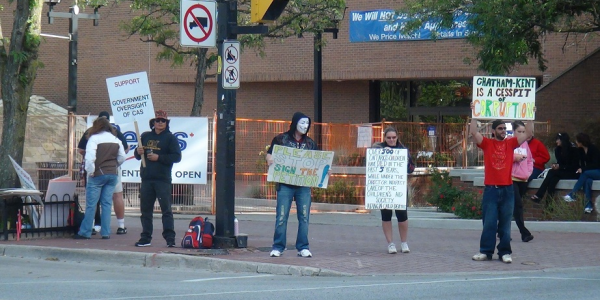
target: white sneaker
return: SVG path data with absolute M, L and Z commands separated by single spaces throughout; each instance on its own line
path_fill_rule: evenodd
M 282 253 L 281 251 L 277 250 L 272 250 L 270 253 L 270 257 L 280 257 Z
M 298 252 L 298 256 L 305 257 L 312 257 L 312 256 L 311 252 L 307 249 L 304 249 Z
M 476 253 L 472 258 L 473 260 L 478 261 L 484 261 L 491 260 L 491 258 L 486 254 L 480 253 Z
M 563 197 L 564 201 L 568 202 L 572 202 L 576 200 L 574 199 L 568 194 Z
M 388 252 L 389 254 L 393 254 L 397 253 L 397 250 L 394 243 L 390 243 L 388 246 Z
M 506 254 L 502 256 L 502 261 L 505 263 L 512 263 L 512 259 L 510 254 Z
M 407 242 L 402 242 L 401 245 L 401 249 L 402 253 L 409 253 L 410 251 L 410 250 L 408 246 Z

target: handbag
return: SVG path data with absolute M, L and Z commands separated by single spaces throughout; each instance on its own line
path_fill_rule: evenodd
M 74 198 L 73 203 L 70 204 L 69 217 L 68 215 L 67 223 L 68 225 L 73 227 L 75 233 L 77 233 L 78 232 L 85 215 L 85 213 L 83 212 L 78 200 L 78 195 L 74 195 Z

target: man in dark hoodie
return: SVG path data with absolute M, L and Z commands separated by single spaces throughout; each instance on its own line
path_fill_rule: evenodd
M 171 206 L 172 202 L 171 176 L 173 164 L 181 161 L 181 150 L 177 139 L 169 130 L 169 120 L 166 112 L 159 110 L 155 112 L 155 117 L 149 121 L 151 131 L 144 132 L 141 136 L 142 145 L 136 149 L 135 155 L 136 159 L 140 160 L 144 154 L 145 160 L 145 166 L 140 167 L 141 184 L 140 195 L 140 205 L 142 229 L 141 237 L 139 241 L 134 244 L 138 247 L 146 247 L 151 245 L 153 226 L 153 208 L 157 197 L 161 208 L 163 228 L 162 234 L 166 241 L 168 247 L 175 247 L 175 236 L 173 215 Z
M 305 257 L 313 257 L 309 250 L 308 231 L 311 200 L 311 188 L 280 183 L 277 186 L 277 197 L 276 220 L 273 245 L 270 254 L 271 257 L 280 257 L 286 246 L 286 241 L 287 223 L 292 201 L 296 200 L 297 213 L 298 223 L 299 221 L 296 243 L 296 248 L 298 251 L 298 256 Z M 312 122 L 309 117 L 300 112 L 296 112 L 293 116 L 291 125 L 289 130 L 274 137 L 266 156 L 267 164 L 269 165 L 273 164 L 272 152 L 275 144 L 276 145 L 305 150 L 318 150 L 316 143 L 306 135 Z

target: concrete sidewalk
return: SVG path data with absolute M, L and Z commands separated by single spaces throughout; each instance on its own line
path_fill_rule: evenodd
M 122 265 L 135 265 L 149 267 L 186 267 L 208 269 L 216 271 L 233 271 L 316 276 L 448 273 L 512 271 L 536 271 L 555 268 L 570 268 L 600 266 L 600 260 L 595 259 L 600 251 L 600 224 L 579 222 L 525 222 L 535 237 L 530 243 L 523 243 L 513 222 L 513 264 L 504 264 L 497 260 L 486 262 L 471 261 L 471 256 L 478 252 L 481 229 L 481 220 L 458 220 L 451 214 L 441 213 L 431 209 L 409 209 L 409 238 L 410 254 L 387 254 L 387 244 L 383 235 L 378 211 L 364 214 L 348 213 L 312 213 L 309 237 L 312 258 L 299 258 L 294 248 L 297 226 L 295 214 L 290 216 L 288 227 L 288 250 L 279 258 L 268 257 L 271 247 L 275 216 L 271 213 L 238 214 L 240 232 L 248 234 L 248 248 L 224 250 L 198 250 L 166 247 L 166 243 L 161 235 L 162 225 L 159 217 L 155 218 L 152 247 L 138 248 L 133 245 L 139 238 L 141 227 L 138 216 L 130 213 L 126 218 L 128 233 L 124 235 L 113 234 L 109 240 L 102 240 L 98 234 L 88 240 L 74 240 L 69 237 L 51 237 L 13 241 L 0 241 L 0 254 L 19 257 L 85 262 L 91 260 Z M 177 244 L 194 215 L 176 215 Z M 396 229 L 393 237 L 399 247 L 399 237 Z M 116 219 L 112 222 L 115 231 Z M 208 216 L 213 222 L 215 216 Z

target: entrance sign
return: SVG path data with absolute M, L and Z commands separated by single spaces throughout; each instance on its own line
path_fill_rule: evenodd
M 269 166 L 267 181 L 287 184 L 299 186 L 327 188 L 329 178 L 328 173 L 332 164 L 334 152 L 330 151 L 305 150 L 277 145 L 275 145 L 272 152 L 272 156 L 274 160 L 273 164 Z
M 177 184 L 206 184 L 208 175 L 208 119 L 200 117 L 171 117 L 169 124 L 170 130 L 177 139 L 182 153 L 182 157 L 181 162 L 173 164 L 172 173 L 172 183 Z M 126 160 L 121 166 L 122 182 L 137 183 L 141 182 L 140 173 L 140 162 L 134 156 L 138 143 L 137 137 L 134 133 L 135 128 L 133 123 L 127 123 L 125 124 L 119 124 L 120 129 L 127 140 L 130 150 L 126 155 Z M 139 124 L 142 132 L 150 130 L 148 122 Z
M 472 97 L 473 101 L 472 117 L 479 119 L 490 119 L 535 120 L 535 109 L 536 79 L 532 77 L 510 77 L 488 76 L 474 76 Z
M 407 175 L 408 153 L 406 149 L 376 148 L 378 149 L 367 149 L 366 185 L 365 190 L 365 208 L 370 210 L 375 209 L 383 209 L 406 210 L 407 190 Z
M 114 77 L 106 79 L 110 103 L 114 117 L 114 121 L 118 124 L 122 124 L 137 121 L 143 124 L 148 124 L 149 120 L 154 118 L 155 114 L 148 81 L 147 72 L 140 72 L 131 74 Z
M 223 46 L 222 60 L 223 62 L 222 81 L 224 89 L 238 89 L 240 85 L 240 62 L 239 58 L 240 50 L 240 45 L 239 41 L 227 40 L 229 41 L 224 41 Z
M 180 45 L 187 47 L 191 47 L 212 48 L 216 47 L 216 38 L 217 34 L 216 25 L 216 1 L 181 0 L 180 33 Z

